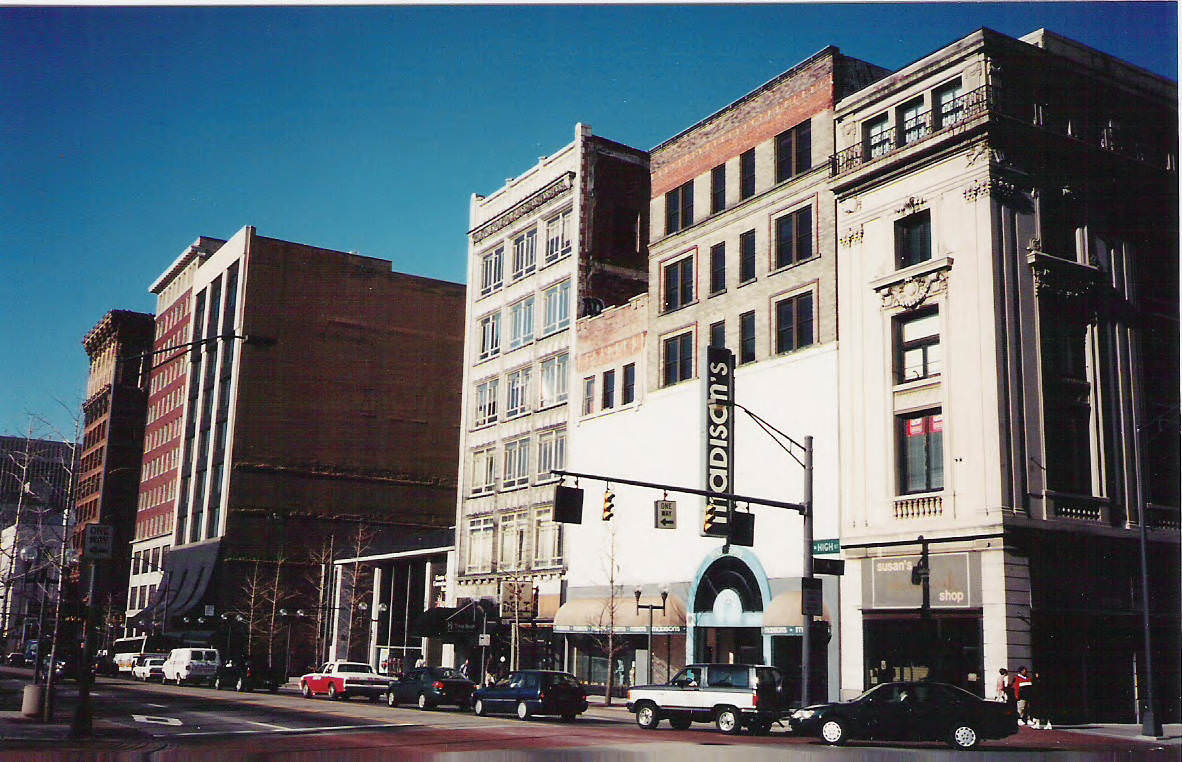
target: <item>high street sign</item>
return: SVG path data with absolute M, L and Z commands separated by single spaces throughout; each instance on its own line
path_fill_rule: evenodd
M 812 551 L 814 555 L 833 554 L 840 552 L 840 544 L 838 539 L 819 539 L 812 542 Z

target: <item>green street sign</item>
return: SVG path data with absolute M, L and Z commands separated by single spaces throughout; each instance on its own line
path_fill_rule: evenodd
M 840 552 L 840 544 L 838 539 L 823 539 L 819 540 L 814 540 L 812 544 L 812 551 L 814 555 L 825 554 L 835 554 Z

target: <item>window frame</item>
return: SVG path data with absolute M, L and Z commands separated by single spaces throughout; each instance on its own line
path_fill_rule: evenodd
M 542 337 L 549 336 L 570 326 L 570 300 L 571 280 L 567 278 L 556 283 L 543 290 L 544 305 Z M 557 312 L 559 316 L 554 316 L 551 312 Z
M 943 419 L 942 408 L 935 407 L 910 412 L 900 413 L 895 416 L 896 426 L 896 494 L 900 496 L 938 492 L 944 490 L 944 474 Z M 910 421 L 923 420 L 923 484 L 918 488 L 913 489 L 908 486 L 912 481 L 909 467 L 910 455 L 906 446 L 907 439 L 915 435 L 909 433 Z M 931 435 L 938 434 L 937 446 L 933 446 Z M 939 427 L 934 433 L 930 427 Z
M 601 410 L 608 410 L 615 407 L 615 369 L 609 369 L 602 372 L 601 389 Z
M 776 184 L 808 172 L 812 167 L 811 119 L 806 119 L 800 123 L 777 135 L 774 141 L 776 170 Z M 803 155 L 807 150 L 807 158 Z
M 508 350 L 512 350 L 533 342 L 536 324 L 535 313 L 535 296 L 531 294 L 509 305 L 510 338 L 508 345 Z
M 503 286 L 504 278 L 504 244 L 499 244 L 491 250 L 484 253 L 481 258 L 481 286 L 480 295 L 485 296 L 498 290 Z
M 526 435 L 506 440 L 502 449 L 504 454 L 503 458 L 501 490 L 508 490 L 528 486 L 530 482 L 530 461 L 531 435 Z
M 475 449 L 472 454 L 472 475 L 469 493 L 474 496 L 491 494 L 496 491 L 497 479 L 496 456 L 496 446 L 489 445 Z
M 621 378 L 621 405 L 627 405 L 635 401 L 636 397 L 635 391 L 636 375 L 636 364 L 634 363 L 627 363 L 622 367 Z
M 535 483 L 540 483 L 561 478 L 553 475 L 549 472 L 554 469 L 561 470 L 565 468 L 566 456 L 567 428 L 563 425 L 541 431 L 538 435 L 538 453 L 536 471 L 537 479 Z
M 964 119 L 965 108 L 963 82 L 962 77 L 958 77 L 933 89 L 932 94 L 932 127 L 933 131 L 956 124 Z M 942 97 L 951 92 L 952 96 L 946 103 Z M 948 103 L 956 105 L 946 109 Z M 953 118 L 948 117 L 954 114 Z
M 694 303 L 695 299 L 695 283 L 696 279 L 695 266 L 696 252 L 692 250 L 672 258 L 661 265 L 662 315 L 674 312 Z M 676 280 L 671 284 L 670 276 L 675 275 Z
M 710 296 L 726 292 L 726 241 L 713 244 L 709 250 L 710 281 L 709 290 Z
M 473 421 L 473 427 L 481 427 L 497 422 L 499 415 L 499 377 L 491 377 L 476 383 L 474 392 L 475 406 Z
M 890 114 L 885 112 L 874 117 L 864 120 L 863 125 L 863 151 L 867 161 L 891 153 L 894 148 Z
M 726 206 L 726 163 L 718 165 L 711 170 L 711 214 L 715 214 L 725 210 Z
M 521 417 L 531 412 L 530 399 L 530 387 L 532 379 L 532 367 L 528 365 L 516 369 L 506 374 L 506 399 L 505 420 Z M 517 405 L 513 406 L 516 400 Z
M 740 200 L 744 200 L 752 197 L 756 194 L 756 157 L 755 148 L 753 147 L 741 153 L 739 158 L 740 166 Z
M 569 352 L 561 352 L 541 360 L 541 366 L 539 392 L 539 409 L 563 403 L 568 400 L 569 388 Z M 547 389 L 548 385 L 553 392 L 553 396 L 547 396 Z
M 817 256 L 814 244 L 815 230 L 813 209 L 811 203 L 802 206 L 780 215 L 773 219 L 771 232 L 774 248 L 772 266 L 776 271 L 810 260 Z M 784 246 L 785 241 L 782 228 L 791 224 L 792 233 L 788 238 L 787 252 Z M 803 235 L 801 231 L 801 221 L 806 218 Z
M 595 376 L 588 376 L 583 378 L 582 389 L 582 398 L 581 415 L 585 416 L 593 414 L 595 410 L 594 406 L 595 402 Z
M 511 279 L 516 281 L 536 271 L 537 259 L 537 228 L 534 226 L 518 234 L 513 237 L 513 257 Z
M 485 360 L 499 355 L 501 351 L 500 320 L 500 310 L 479 317 L 478 324 L 481 337 L 479 347 L 478 360 Z
M 921 209 L 894 220 L 895 270 L 902 270 L 931 260 L 933 256 L 933 233 L 930 209 Z M 923 238 L 915 238 L 918 231 L 927 231 Z M 916 241 L 921 241 L 922 245 L 919 248 L 919 256 L 916 256 Z
M 898 385 L 940 377 L 942 373 L 942 342 L 939 307 L 931 306 L 901 313 L 893 317 L 894 361 L 895 384 Z M 932 320 L 934 324 L 934 332 L 909 340 L 905 338 L 907 327 L 927 320 Z M 908 367 L 906 363 L 908 353 L 918 351 L 922 353 L 922 366 L 920 375 L 911 376 L 907 374 Z M 936 358 L 930 358 L 932 347 L 936 347 Z
M 692 179 L 669 191 L 665 195 L 666 210 L 665 229 L 666 235 L 672 235 L 693 225 L 693 191 L 694 181 Z
M 738 356 L 738 364 L 746 364 L 756 361 L 756 337 L 755 310 L 742 313 L 739 317 L 740 325 L 740 344 Z
M 661 356 L 662 360 L 661 373 L 662 387 L 668 387 L 693 379 L 694 375 L 694 330 L 690 328 L 662 338 L 661 345 Z M 675 362 L 670 363 L 670 348 L 677 342 Z M 674 369 L 674 374 L 670 375 L 670 368 Z
M 757 250 L 755 229 L 741 233 L 739 237 L 739 285 L 741 286 L 757 280 L 756 265 Z M 750 243 L 748 252 L 748 240 Z
M 570 223 L 572 215 L 572 209 L 567 209 L 545 220 L 546 242 L 545 264 L 548 265 L 558 261 L 571 253 L 573 246 L 570 234 Z
M 774 347 L 776 356 L 792 353 L 812 346 L 818 343 L 818 339 L 815 288 L 809 288 L 785 294 L 773 299 L 772 308 L 775 333 Z M 786 346 L 783 305 L 791 305 L 791 346 Z M 809 317 L 807 321 L 801 321 L 799 307 L 806 299 L 809 306 Z M 806 322 L 809 327 L 809 338 L 807 343 L 800 343 L 801 328 Z
M 553 520 L 553 507 L 547 506 L 535 510 L 533 518 L 534 538 L 534 546 L 532 555 L 534 568 L 550 568 L 562 565 L 562 525 Z
M 898 123 L 897 133 L 899 137 L 898 144 L 902 146 L 917 142 L 924 139 L 931 131 L 929 120 L 930 112 L 924 110 L 925 103 L 923 95 L 919 95 L 896 107 L 896 116 Z
M 708 347 L 725 348 L 726 344 L 725 326 L 726 322 L 725 319 L 713 322 L 709 326 Z M 715 331 L 721 332 L 721 341 L 716 342 L 717 337 Z

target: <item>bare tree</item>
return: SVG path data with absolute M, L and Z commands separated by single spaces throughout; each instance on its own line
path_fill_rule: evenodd
M 313 617 L 315 625 L 314 648 L 315 660 L 319 662 L 325 659 L 327 648 L 327 634 L 331 620 L 329 616 L 332 597 L 330 587 L 332 577 L 331 573 L 335 550 L 335 532 L 324 538 L 319 546 L 310 550 L 307 555 L 307 566 L 303 581 L 306 586 L 315 592 L 316 600 Z
M 611 522 L 609 529 L 609 540 L 605 559 L 608 582 L 608 596 L 601 611 L 587 623 L 592 629 L 589 639 L 599 651 L 605 654 L 607 661 L 607 669 L 605 693 L 605 705 L 611 706 L 615 680 L 614 662 L 617 656 L 628 649 L 628 641 L 617 639 L 615 631 L 620 606 L 624 600 L 622 594 L 622 586 L 616 584 L 616 577 L 619 569 L 616 557 L 616 537 L 615 523 Z

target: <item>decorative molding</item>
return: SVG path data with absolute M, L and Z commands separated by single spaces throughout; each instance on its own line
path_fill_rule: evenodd
M 860 210 L 862 206 L 861 197 L 853 197 L 843 201 L 841 204 L 841 209 L 843 213 L 851 214 Z
M 568 171 L 552 182 L 483 225 L 470 232 L 473 243 L 480 243 L 535 211 L 542 206 L 572 189 L 575 173 Z
M 981 141 L 970 147 L 966 154 L 966 163 L 970 165 L 974 164 L 982 158 L 989 155 L 989 146 L 987 142 Z
M 1028 262 L 1031 268 L 1036 294 L 1040 296 L 1051 296 L 1068 301 L 1081 301 L 1089 304 L 1099 296 L 1100 282 L 1097 269 L 1044 254 L 1036 250 L 1028 248 Z M 1036 239 L 1032 239 L 1031 247 L 1040 242 Z
M 847 248 L 857 244 L 861 243 L 864 234 L 863 225 L 860 224 L 856 226 L 848 228 L 839 240 L 840 245 Z
M 926 200 L 921 197 L 916 197 L 912 196 L 900 207 L 895 209 L 895 213 L 901 215 L 910 214 L 923 208 L 926 206 Z
M 965 188 L 963 192 L 964 198 L 968 201 L 974 201 L 987 196 L 991 196 L 1003 201 L 1008 201 L 1013 199 L 1019 194 L 1019 190 L 1014 184 L 996 177 L 978 179 Z
M 889 285 L 879 290 L 883 309 L 900 308 L 911 310 L 921 305 L 931 297 L 946 292 L 948 275 L 947 268 L 917 275 Z

